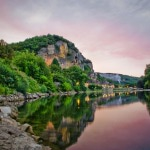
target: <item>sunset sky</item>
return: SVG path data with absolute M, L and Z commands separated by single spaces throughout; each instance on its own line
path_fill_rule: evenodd
M 146 64 L 150 63 L 150 0 L 0 0 L 0 39 L 4 39 L 8 43 L 21 41 L 37 35 L 52 34 L 56 34 L 72 41 L 85 57 L 89 59 L 93 62 L 94 70 L 97 72 L 108 72 L 125 74 L 135 76 L 139 76 L 143 75 Z

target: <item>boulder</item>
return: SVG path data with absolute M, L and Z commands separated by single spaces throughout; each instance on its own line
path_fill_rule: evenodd
M 26 133 L 21 131 L 18 127 L 11 124 L 7 125 L 9 124 L 1 124 L 0 122 L 0 149 L 3 150 L 42 150 L 45 148 L 40 145 L 35 143 L 34 139 L 31 137 Z M 9 117 L 8 119 L 10 119 Z M 17 125 L 17 122 L 16 123 Z
M 31 134 L 34 134 L 32 127 L 32 126 L 26 123 L 27 124 L 23 124 L 21 127 L 21 130 L 27 132 Z
M 16 119 L 18 115 L 18 111 L 17 107 L 12 106 L 11 109 L 10 117 L 14 119 Z
M 11 111 L 12 112 L 10 107 L 4 106 L 0 106 L 0 110 L 2 110 L 0 112 L 2 113 L 4 117 L 7 117 L 10 113 L 11 115 Z
M 1 121 L 3 125 L 7 125 L 11 126 L 16 127 L 18 126 L 17 122 L 13 119 L 8 117 L 3 117 L 1 120 Z
M 37 143 L 40 139 L 40 137 L 38 136 L 32 135 L 32 136 Z
M 17 93 L 18 99 L 20 100 L 24 100 L 25 98 L 23 94 L 21 93 Z
M 32 98 L 34 99 L 38 99 L 40 97 L 36 94 L 32 94 Z

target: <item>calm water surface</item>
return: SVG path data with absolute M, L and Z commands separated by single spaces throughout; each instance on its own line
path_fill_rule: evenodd
M 106 97 L 101 95 L 95 94 L 86 95 L 86 94 L 71 96 L 56 97 L 52 97 L 47 99 L 43 99 L 28 103 L 19 108 L 19 112 L 20 111 L 18 120 L 23 123 L 27 123 L 31 124 L 36 135 L 40 136 L 41 140 L 38 142 L 42 142 L 45 145 L 49 145 L 54 150 L 61 150 L 65 149 L 70 150 L 132 150 L 150 150 L 150 92 L 145 93 L 133 93 L 129 95 L 123 94 L 120 95 L 116 94 L 112 94 Z

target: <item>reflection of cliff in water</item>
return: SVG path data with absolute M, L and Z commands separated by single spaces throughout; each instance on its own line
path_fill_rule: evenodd
M 81 94 L 83 95 L 76 95 L 72 97 L 71 96 L 53 97 L 52 97 L 48 99 L 43 99 L 35 101 L 31 103 L 27 103 L 27 104 L 19 108 L 20 113 L 19 116 L 19 121 L 22 123 L 26 123 L 26 122 L 33 126 L 33 129 L 36 135 L 40 136 L 43 141 L 44 145 L 49 145 L 54 149 L 64 149 L 70 145 L 71 145 L 76 142 L 78 138 L 84 130 L 88 123 L 93 121 L 94 119 L 94 115 L 96 107 L 96 103 L 92 102 L 89 97 L 85 94 Z
M 135 102 L 139 101 L 138 97 L 134 95 L 129 95 L 127 96 L 117 96 L 110 101 L 105 104 L 105 106 L 113 106 L 122 105 Z

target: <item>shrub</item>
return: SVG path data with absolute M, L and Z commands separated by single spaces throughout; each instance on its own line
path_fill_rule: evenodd
M 41 85 L 40 91 L 43 93 L 46 93 L 47 91 L 47 87 L 45 85 Z
M 72 87 L 70 83 L 64 82 L 61 86 L 62 91 L 71 91 L 72 89 Z
M 5 89 L 1 84 L 0 87 L 0 94 L 5 94 Z

